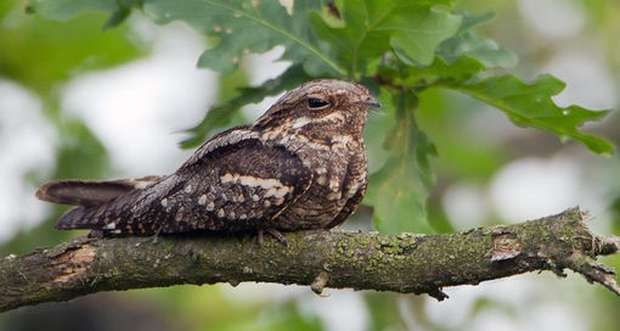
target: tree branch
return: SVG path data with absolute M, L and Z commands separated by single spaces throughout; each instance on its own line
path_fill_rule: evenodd
M 47 249 L 39 249 L 29 254 L 17 257 L 12 255 L 0 260 L 0 312 L 43 302 L 68 300 L 83 295 L 103 291 L 188 284 L 207 284 L 226 282 L 234 285 L 246 281 L 309 285 L 318 294 L 326 287 L 383 290 L 417 294 L 426 293 L 440 300 L 448 297 L 441 291 L 442 287 L 469 284 L 537 270 L 551 270 L 562 277 L 566 268 L 584 275 L 588 281 L 600 283 L 620 296 L 620 291 L 611 269 L 594 261 L 597 256 L 613 254 L 620 250 L 620 242 L 617 237 L 605 238 L 593 235 L 587 227 L 584 213 L 575 208 L 556 215 L 515 225 L 480 228 L 453 234 L 426 235 L 337 232 L 300 232 L 287 234 L 288 248 L 274 240 L 267 240 L 260 247 L 254 236 L 166 236 L 158 239 L 134 237 L 94 239 L 82 238 Z

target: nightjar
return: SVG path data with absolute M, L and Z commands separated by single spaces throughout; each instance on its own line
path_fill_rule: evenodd
M 285 94 L 251 125 L 236 127 L 220 133 L 208 140 L 175 172 L 170 175 L 108 181 L 63 180 L 45 184 L 36 193 L 38 198 L 51 202 L 78 205 L 61 217 L 57 224 L 57 229 L 92 229 L 106 235 L 146 235 L 180 233 L 196 231 L 225 232 L 252 231 L 275 233 L 308 229 L 329 229 L 343 222 L 358 206 L 365 192 L 367 183 L 367 157 L 362 135 L 369 107 L 378 107 L 378 103 L 366 87 L 355 83 L 326 79 L 307 82 Z

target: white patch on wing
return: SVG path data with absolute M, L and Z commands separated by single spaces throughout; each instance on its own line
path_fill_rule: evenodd
M 230 173 L 227 173 L 219 178 L 222 183 L 226 183 L 233 182 L 234 177 Z
M 264 202 L 265 207 L 269 207 L 273 202 L 277 205 L 283 204 L 285 196 L 293 191 L 295 187 L 284 185 L 280 180 L 273 178 L 263 178 L 251 176 L 226 173 L 220 177 L 220 181 L 225 184 L 228 183 L 236 184 L 246 186 L 255 189 L 257 188 L 263 190 L 260 192 L 254 193 L 248 197 L 255 202 L 260 201 L 262 196 L 265 200 Z M 242 194 L 237 197 L 236 196 L 232 197 L 234 202 L 242 202 L 246 200 Z M 273 201 L 266 200 L 271 197 Z
M 227 173 L 220 177 L 220 181 L 223 183 L 237 183 L 241 185 L 252 187 L 258 187 L 263 189 L 268 190 L 273 188 L 280 189 L 286 186 L 281 183 L 278 179 L 272 178 L 263 178 L 251 176 L 243 176 Z
M 239 176 L 239 183 L 242 185 L 256 187 L 260 187 L 264 189 L 270 189 L 276 187 L 280 187 L 284 185 L 278 180 L 271 178 L 266 179 L 250 176 Z

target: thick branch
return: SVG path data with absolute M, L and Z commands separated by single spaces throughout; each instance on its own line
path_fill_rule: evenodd
M 562 276 L 566 267 L 584 275 L 588 281 L 600 283 L 620 295 L 612 270 L 593 261 L 597 256 L 616 253 L 620 247 L 618 239 L 597 237 L 588 230 L 583 213 L 575 208 L 558 215 L 514 225 L 480 228 L 454 234 L 430 235 L 335 232 L 303 232 L 287 234 L 288 248 L 269 237 L 261 247 L 253 236 L 222 237 L 208 236 L 160 237 L 156 242 L 151 238 L 136 238 L 80 239 L 48 249 L 41 249 L 24 256 L 9 256 L 0 260 L 0 311 L 44 302 L 68 300 L 83 295 L 103 291 L 188 284 L 227 282 L 233 285 L 243 281 L 269 282 L 310 285 L 317 294 L 327 287 L 383 290 L 407 293 L 427 293 L 439 299 L 445 298 L 442 287 L 469 284 L 537 270 L 551 270 Z

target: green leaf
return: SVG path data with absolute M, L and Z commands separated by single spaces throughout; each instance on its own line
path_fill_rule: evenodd
M 349 76 L 357 77 L 358 73 L 366 74 L 367 65 L 392 48 L 407 63 L 427 65 L 433 61 L 434 52 L 438 45 L 456 32 L 461 21 L 460 16 L 449 13 L 446 9 L 432 7 L 435 2 L 399 0 L 344 0 L 340 6 L 339 11 L 342 18 L 340 24 L 334 23 L 334 18 L 326 14 L 322 16 L 317 13 L 311 14 L 311 22 L 315 33 L 330 47 L 325 47 L 341 66 L 347 69 Z
M 404 78 L 399 82 L 406 86 L 415 88 L 422 87 L 427 87 L 443 83 L 460 83 L 465 82 L 484 70 L 484 65 L 477 60 L 467 56 L 462 56 L 449 63 L 437 56 L 432 65 L 425 67 L 405 67 L 401 72 Z
M 260 102 L 266 97 L 276 95 L 294 87 L 310 79 L 304 71 L 301 65 L 295 65 L 286 70 L 281 76 L 267 81 L 262 86 L 256 87 L 247 87 L 239 90 L 239 94 L 227 102 L 208 111 L 204 119 L 195 127 L 187 131 L 193 135 L 181 143 L 183 148 L 189 148 L 199 144 L 215 129 L 228 125 L 233 117 L 238 111 L 242 107 L 246 104 Z
M 353 77 L 359 72 L 364 72 L 369 59 L 380 55 L 390 48 L 385 35 L 370 31 L 369 22 L 372 9 L 367 7 L 367 1 L 363 0 L 345 0 L 338 10 L 343 21 L 335 23 L 339 25 L 334 27 L 334 18 L 328 15 L 321 15 L 317 12 L 311 13 L 310 22 L 313 30 L 325 45 L 325 49 L 329 52 L 331 57 L 336 59 L 340 66 L 346 69 L 349 77 Z
M 36 15 L 28 15 L 18 11 L 12 15 L 11 24 L 0 25 L 0 75 L 13 79 L 34 90 L 41 95 L 46 96 L 58 93 L 54 85 L 73 77 L 83 71 L 104 68 L 124 63 L 141 55 L 144 51 L 139 49 L 128 36 L 126 26 L 101 34 L 101 27 L 106 15 L 90 13 L 71 18 L 75 8 L 64 14 L 57 12 L 61 4 L 71 2 L 55 1 L 45 1 L 46 7 L 35 7 Z M 42 18 L 63 17 L 66 21 L 60 22 Z M 74 1 L 76 7 L 82 1 Z M 95 3 L 95 1 L 87 1 L 83 3 Z
M 472 127 L 464 128 L 462 124 L 472 118 L 472 113 L 480 109 L 475 105 L 478 101 L 454 91 L 442 89 L 428 89 L 418 95 L 420 99 L 419 107 L 416 113 L 416 119 L 420 128 L 431 137 L 440 154 L 435 170 L 450 178 L 466 178 L 471 181 L 488 182 L 493 174 L 501 168 L 510 158 L 509 151 L 483 135 L 471 134 L 476 131 Z M 435 201 L 435 206 L 441 205 Z
M 497 108 L 507 114 L 510 119 L 518 126 L 539 128 L 554 133 L 562 139 L 572 138 L 584 144 L 592 151 L 599 154 L 612 154 L 614 150 L 613 145 L 605 139 L 580 131 L 579 127 L 589 121 L 597 121 L 602 119 L 609 111 L 594 111 L 575 105 L 564 107 L 557 106 L 552 98 L 563 90 L 566 84 L 551 75 L 543 75 L 533 82 L 528 84 L 511 75 L 505 75 L 486 78 L 477 82 L 466 84 L 447 85 L 448 87 L 458 90 Z
M 180 2 L 165 0 L 152 0 L 144 4 L 144 11 L 158 23 L 166 23 L 176 20 L 186 21 L 200 32 L 219 39 L 219 43 L 204 53 L 199 60 L 199 66 L 207 67 L 227 74 L 237 68 L 242 56 L 250 52 L 264 52 L 282 44 L 286 50 L 282 58 L 297 63 L 303 63 L 306 70 L 314 75 L 324 74 L 335 75 L 343 75 L 345 71 L 317 46 L 316 40 L 310 31 L 308 16 L 309 11 L 320 8 L 318 1 L 295 1 L 291 15 L 278 1 L 243 0 L 188 0 Z
M 380 111 L 371 112 L 367 121 L 364 132 L 364 140 L 368 154 L 372 156 L 368 160 L 368 173 L 373 174 L 381 169 L 385 164 L 390 155 L 390 151 L 385 149 L 384 146 L 391 129 L 395 127 L 396 123 L 392 94 L 385 88 L 381 88 L 378 97 L 379 101 L 382 106 Z
M 461 22 L 461 17 L 453 14 L 442 8 L 420 8 L 414 5 L 410 5 L 396 8 L 401 14 L 388 17 L 385 22 L 376 28 L 380 31 L 386 30 L 392 32 L 390 42 L 396 53 L 405 63 L 424 65 L 428 65 L 432 63 L 436 49 L 442 41 L 453 35 L 457 30 Z
M 437 54 L 448 63 L 452 63 L 464 56 L 477 60 L 486 68 L 493 68 L 497 67 L 510 68 L 514 67 L 518 62 L 517 56 L 513 52 L 502 47 L 492 40 L 482 37 L 471 29 L 477 26 L 488 22 L 494 18 L 494 13 L 490 13 L 477 16 L 466 14 L 463 17 L 463 21 L 457 34 L 442 43 L 438 49 Z
M 130 14 L 132 7 L 141 8 L 143 0 L 116 0 L 117 6 L 116 10 L 112 12 L 112 13 L 106 22 L 104 23 L 103 30 L 106 30 L 110 28 L 115 27 L 121 24 Z
M 427 221 L 426 202 L 433 183 L 433 178 L 430 166 L 430 157 L 437 154 L 435 148 L 423 132 L 418 129 L 415 122 L 413 111 L 417 105 L 417 97 L 411 93 L 398 98 L 397 105 L 397 115 L 398 120 L 391 136 L 386 141 L 386 145 L 389 149 L 390 155 L 383 168 L 370 177 L 369 186 L 364 202 L 374 208 L 373 219 L 376 230 L 386 233 L 415 232 L 422 233 L 430 233 L 434 231 Z
M 429 87 L 435 85 L 449 83 L 461 83 L 471 79 L 488 69 L 502 67 L 507 68 L 516 65 L 517 59 L 515 54 L 501 47 L 491 40 L 481 37 L 472 30 L 476 26 L 487 22 L 493 18 L 493 14 L 474 16 L 465 14 L 458 32 L 453 36 L 446 40 L 437 48 L 435 58 L 432 64 L 428 66 L 410 66 L 396 70 L 401 77 L 397 82 L 416 89 Z M 380 70 L 385 71 L 390 65 L 384 65 Z
M 99 11 L 114 12 L 117 8 L 117 0 L 35 0 L 32 4 L 33 11 L 38 14 L 49 19 L 65 21 L 85 12 Z

